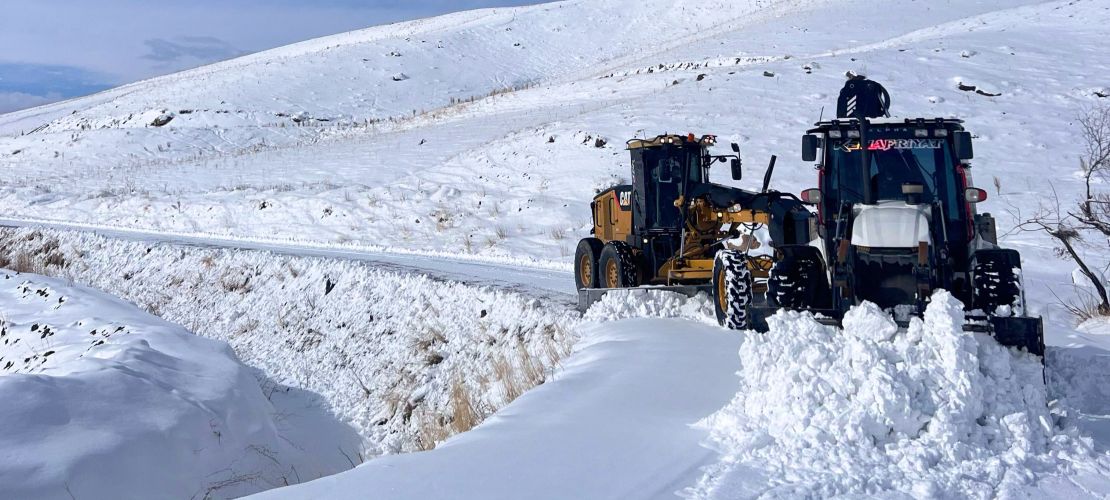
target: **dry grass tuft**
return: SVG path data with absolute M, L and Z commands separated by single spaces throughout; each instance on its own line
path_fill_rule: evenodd
M 502 395 L 506 404 L 510 403 L 517 398 L 523 393 L 523 389 L 518 385 L 515 369 L 510 361 L 503 356 L 499 356 L 493 362 L 492 368 L 495 376 L 501 388 Z
M 1110 317 L 1104 313 L 1100 308 L 1101 302 L 1097 296 L 1089 290 L 1078 286 L 1073 286 L 1075 295 L 1067 301 L 1054 293 L 1058 303 L 1062 307 L 1080 323 L 1082 323 L 1093 319 Z
M 0 267 L 6 268 L 19 273 L 28 273 L 58 276 L 70 266 L 60 247 L 60 242 L 55 238 L 46 239 L 37 231 L 25 235 L 20 242 L 11 233 L 5 233 L 0 239 Z M 42 242 L 37 245 L 33 242 Z
M 463 382 L 462 377 L 455 377 L 452 382 L 449 395 L 451 408 L 451 429 L 456 433 L 461 433 L 470 430 L 480 423 L 484 418 L 472 399 L 468 388 Z
M 226 272 L 220 279 L 221 288 L 226 292 L 230 293 L 235 292 L 246 293 L 251 291 L 250 283 L 251 275 L 247 273 L 243 273 L 236 277 L 233 272 Z

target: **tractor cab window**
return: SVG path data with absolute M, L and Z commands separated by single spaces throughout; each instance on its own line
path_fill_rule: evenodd
M 912 138 L 906 133 L 870 139 L 868 148 L 870 159 L 869 178 L 862 180 L 859 165 L 862 155 L 860 141 L 856 139 L 829 139 L 830 156 L 828 180 L 832 189 L 824 190 L 831 206 L 838 206 L 842 203 L 857 203 L 863 200 L 863 182 L 869 182 L 876 201 L 896 200 L 907 201 L 907 195 L 902 191 L 905 184 L 921 185 L 921 193 L 913 195 L 918 203 L 932 204 L 939 200 L 943 204 L 947 219 L 951 221 L 959 220 L 961 207 L 957 194 L 956 172 L 949 143 L 943 139 L 921 138 Z

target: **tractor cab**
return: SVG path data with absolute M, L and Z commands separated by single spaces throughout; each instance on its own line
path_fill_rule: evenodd
M 921 252 L 935 252 L 937 264 L 944 268 L 952 261 L 966 262 L 975 236 L 973 221 L 976 217 L 973 204 L 985 198 L 985 193 L 969 186 L 967 161 L 972 155 L 970 134 L 963 129 L 961 121 L 948 119 L 889 121 L 869 121 L 863 128 L 859 121 L 853 119 L 821 122 L 805 136 L 803 156 L 809 161 L 818 160 L 819 187 L 803 192 L 802 199 L 817 206 L 819 234 L 823 237 L 825 255 L 844 253 L 840 242 L 847 242 L 863 268 L 883 269 L 885 278 L 874 280 L 856 280 L 856 300 L 868 300 L 887 308 L 924 299 L 914 268 Z M 965 272 L 936 272 L 931 285 L 945 288 L 959 295 L 969 294 Z
M 819 241 L 813 247 L 794 250 L 800 257 L 777 261 L 767 290 L 770 308 L 807 309 L 832 318 L 842 317 L 851 307 L 866 301 L 890 311 L 903 323 L 925 311 L 926 304 L 935 290 L 946 289 L 965 304 L 968 321 L 964 328 L 992 333 L 1001 343 L 1043 355 L 1043 332 L 1040 318 L 1026 316 L 1020 257 L 1015 250 L 998 247 L 993 217 L 975 212 L 975 204 L 986 199 L 986 192 L 971 185 L 969 160 L 973 158 L 972 139 L 959 120 L 946 118 L 889 120 L 890 95 L 879 83 L 859 77 L 847 81 L 840 95 L 836 120 L 819 122 L 803 136 L 803 161 L 817 162 L 818 187 L 804 191 L 800 199 L 817 207 Z

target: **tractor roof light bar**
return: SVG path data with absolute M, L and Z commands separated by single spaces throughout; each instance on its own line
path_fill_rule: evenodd
M 627 150 L 636 149 L 667 146 L 669 145 L 676 146 L 698 145 L 703 146 L 714 146 L 717 142 L 717 136 L 710 134 L 703 135 L 699 138 L 695 134 L 691 133 L 686 135 L 668 134 L 659 135 L 653 138 L 637 138 L 626 141 Z

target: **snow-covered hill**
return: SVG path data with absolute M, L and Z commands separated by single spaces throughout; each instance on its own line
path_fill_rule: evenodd
M 93 96 L 0 117 L 0 174 L 4 175 L 0 211 L 4 215 L 186 232 L 535 259 L 564 265 L 587 224 L 587 202 L 596 188 L 629 176 L 622 143 L 631 136 L 672 131 L 712 132 L 740 143 L 748 161 L 747 186 L 755 185 L 770 154 L 781 156 L 775 185 L 791 192 L 815 183 L 815 173 L 797 157 L 798 136 L 831 105 L 847 71 L 863 72 L 886 84 L 893 94 L 896 115 L 961 116 L 978 138 L 975 174 L 982 185 L 1000 184 L 986 210 L 1037 204 L 1047 177 L 1064 194 L 1075 188 L 1077 130 L 1074 118 L 1081 108 L 1102 102 L 1110 58 L 1102 48 L 1109 13 L 1106 0 L 1063 2 L 980 0 L 959 3 L 794 0 L 735 2 L 635 2 L 610 0 L 471 12 L 330 37 L 135 84 Z M 957 89 L 961 81 L 1001 96 L 989 97 Z M 150 125 L 162 116 L 173 119 L 160 128 Z M 1002 216 L 1003 233 L 1013 222 Z

